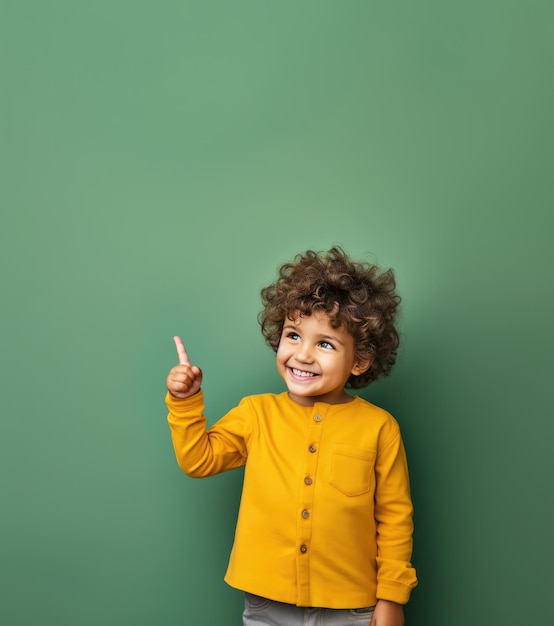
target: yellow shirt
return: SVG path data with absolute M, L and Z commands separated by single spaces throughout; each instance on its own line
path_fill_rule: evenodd
M 233 587 L 271 599 L 295 605 L 334 608 L 356 608 L 373 605 L 378 598 L 405 604 L 417 580 L 410 562 L 412 547 L 412 513 L 406 457 L 398 425 L 389 413 L 358 397 L 345 404 L 316 403 L 312 408 L 291 401 L 287 393 L 248 396 L 207 431 L 202 391 L 182 401 L 167 394 L 168 418 L 178 464 L 191 477 L 204 477 L 245 465 L 244 484 L 234 543 L 225 580 Z

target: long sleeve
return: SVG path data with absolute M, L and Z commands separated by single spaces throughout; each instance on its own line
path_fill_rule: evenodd
M 251 421 L 247 407 L 242 403 L 210 428 L 206 429 L 207 420 L 204 414 L 204 399 L 202 391 L 186 399 L 177 399 L 167 393 L 165 401 L 169 411 L 168 420 L 177 461 L 182 470 L 189 476 L 197 478 L 214 475 L 244 465 L 247 457 L 246 441 Z
M 401 603 L 407 603 L 411 591 L 417 584 L 415 570 L 411 565 L 413 523 L 412 519 L 413 511 L 410 494 L 406 456 L 399 430 L 396 428 L 391 437 L 379 452 L 376 462 L 375 518 L 377 535 L 377 598 L 390 600 Z

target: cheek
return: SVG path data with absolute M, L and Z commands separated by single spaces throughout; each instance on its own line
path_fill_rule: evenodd
M 285 359 L 286 359 L 286 350 L 282 344 L 280 344 L 277 349 L 276 354 L 277 364 Z
M 340 359 L 333 364 L 332 367 L 338 375 L 345 376 L 350 376 L 353 364 L 350 360 L 346 359 Z
M 276 369 L 280 376 L 284 378 L 286 373 L 286 362 L 288 361 L 288 357 L 284 354 L 283 350 L 278 350 L 276 354 Z

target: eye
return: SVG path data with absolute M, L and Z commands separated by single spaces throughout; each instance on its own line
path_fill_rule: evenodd
M 292 341 L 296 341 L 300 340 L 300 337 L 296 332 L 292 332 L 292 331 L 287 334 L 287 338 L 291 339 Z
M 333 350 L 335 349 L 334 345 L 327 341 L 321 341 L 319 345 L 323 348 L 326 349 Z

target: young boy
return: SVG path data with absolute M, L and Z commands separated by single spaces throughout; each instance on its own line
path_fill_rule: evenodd
M 340 247 L 333 248 L 326 253 L 308 252 L 281 266 L 277 281 L 261 291 L 264 308 L 259 318 L 264 337 L 276 353 L 277 368 L 289 392 L 248 396 L 207 431 L 199 367 L 191 364 L 180 338 L 175 338 L 179 362 L 167 377 L 169 420 L 177 461 L 184 472 L 193 477 L 204 477 L 245 465 L 244 484 L 233 549 L 225 579 L 231 585 L 245 592 L 244 626 L 325 624 L 330 625 L 403 626 L 403 607 L 417 581 L 410 562 L 412 547 L 412 513 L 406 457 L 397 422 L 387 412 L 344 390 L 361 388 L 390 371 L 396 359 L 399 337 L 394 323 L 399 302 L 392 271 L 381 272 L 376 266 L 352 262 Z

